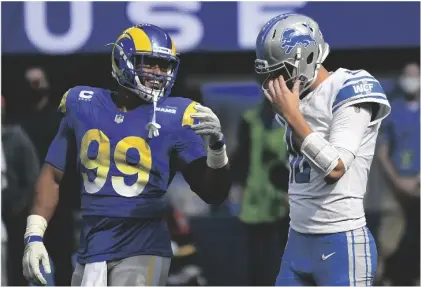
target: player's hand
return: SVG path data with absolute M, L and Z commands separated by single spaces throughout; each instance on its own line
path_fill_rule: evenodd
M 192 118 L 200 120 L 198 124 L 192 125 L 192 129 L 197 133 L 195 134 L 209 136 L 209 144 L 211 147 L 218 143 L 223 141 L 223 135 L 221 129 L 221 125 L 219 120 L 217 116 L 213 112 L 210 108 L 197 104 L 195 108 L 197 112 L 191 115 Z
M 27 280 L 35 284 L 40 285 L 46 285 L 47 281 L 43 276 L 40 269 L 40 261 L 43 266 L 45 273 L 50 274 L 51 271 L 48 254 L 43 242 L 32 242 L 27 244 L 24 251 L 23 262 L 22 260 L 23 270 L 23 274 Z
M 267 84 L 268 90 L 265 90 L 264 93 L 267 99 L 271 102 L 275 109 L 278 114 L 285 118 L 289 117 L 295 113 L 299 112 L 299 91 L 300 81 L 298 80 L 295 82 L 292 90 L 289 90 L 282 75 L 277 78 L 269 79 Z

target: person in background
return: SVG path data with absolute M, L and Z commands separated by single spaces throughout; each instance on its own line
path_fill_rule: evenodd
M 41 165 L 42 164 L 47 153 L 49 145 L 54 136 L 60 122 L 60 116 L 57 112 L 56 107 L 51 104 L 50 84 L 44 71 L 38 67 L 33 67 L 26 70 L 25 75 L 25 87 L 26 99 L 28 102 L 29 110 L 27 114 L 19 121 L 33 142 L 39 155 Z
M 2 285 L 17 286 L 27 285 L 27 281 L 22 274 L 22 270 L 21 257 L 23 256 L 24 246 L 23 237 L 26 226 L 26 219 L 29 213 L 29 209 L 33 195 L 34 186 L 40 170 L 39 161 L 36 151 L 31 141 L 28 136 L 20 126 L 16 124 L 6 124 L 4 120 L 5 114 L 5 101 L 2 96 L 1 106 L 2 126 L 2 219 L 4 223 L 7 237 L 6 257 L 2 256 L 2 260 L 6 259 L 7 284 L 2 283 Z M 4 238 L 2 229 L 2 244 Z
M 406 224 L 405 230 L 401 240 L 395 252 L 386 261 L 385 277 L 390 280 L 392 285 L 414 285 L 420 276 L 420 108 L 419 104 L 420 94 L 420 75 L 419 64 L 411 63 L 406 66 L 399 80 L 399 86 L 401 93 L 395 96 L 395 100 L 391 104 L 392 109 L 391 114 L 385 121 L 382 128 L 382 140 L 379 146 L 378 155 L 383 171 L 389 180 L 395 196 L 402 208 Z
M 265 99 L 260 105 L 245 112 L 239 126 L 239 144 L 234 156 L 234 161 L 233 165 L 235 177 L 235 181 L 243 191 L 243 197 L 239 217 L 246 227 L 247 233 L 248 265 L 249 280 L 248 284 L 252 286 L 273 285 L 275 281 L 288 235 L 289 222 L 288 211 L 288 198 L 287 194 L 288 184 L 288 174 L 286 148 L 283 140 L 284 128 L 274 122 L 274 115 L 270 103 Z
M 70 285 L 73 269 L 71 257 L 75 249 L 73 238 L 75 230 L 75 220 L 73 217 L 73 209 L 79 205 L 79 187 L 75 185 L 79 182 L 77 175 L 68 173 L 65 177 L 64 181 L 70 183 L 60 185 L 60 202 L 46 232 L 44 241 L 49 251 L 49 254 L 54 264 L 54 284 L 58 286 Z M 49 81 L 43 69 L 39 67 L 30 67 L 25 74 L 25 83 L 27 86 L 27 98 L 30 104 L 30 109 L 27 115 L 20 121 L 22 126 L 32 141 L 38 153 L 40 166 L 43 164 L 50 144 L 54 138 L 60 123 L 61 117 L 56 108 L 51 102 L 50 85 Z M 69 161 L 69 165 L 75 165 L 77 160 Z M 21 265 L 21 255 L 19 260 Z

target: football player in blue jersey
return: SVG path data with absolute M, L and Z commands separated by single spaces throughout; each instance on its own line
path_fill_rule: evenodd
M 155 25 L 143 24 L 126 29 L 112 45 L 112 74 L 119 84 L 118 92 L 86 86 L 76 86 L 65 93 L 58 109 L 64 116 L 56 136 L 51 144 L 36 186 L 36 194 L 31 214 L 28 218 L 25 239 L 26 246 L 23 261 L 24 276 L 35 284 L 47 284 L 40 270 L 40 262 L 46 272 L 50 272 L 48 255 L 43 243 L 43 235 L 59 199 L 58 189 L 66 164 L 66 155 L 70 145 L 76 142 L 78 154 L 78 167 L 82 181 L 81 192 L 82 226 L 76 267 L 72 279 L 72 286 L 140 286 L 165 285 L 172 255 L 169 231 L 163 217 L 166 207 L 163 197 L 177 170 L 181 172 L 193 191 L 208 203 L 218 204 L 226 199 L 231 185 L 230 170 L 220 123 L 216 115 L 208 108 L 186 98 L 168 97 L 177 75 L 179 60 L 173 41 L 165 31 Z M 201 135 L 209 136 L 209 146 L 205 150 Z

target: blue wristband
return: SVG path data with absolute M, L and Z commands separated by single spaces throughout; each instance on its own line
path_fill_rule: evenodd
M 42 242 L 43 240 L 44 239 L 40 236 L 29 236 L 24 239 L 24 244 L 26 245 L 32 242 Z

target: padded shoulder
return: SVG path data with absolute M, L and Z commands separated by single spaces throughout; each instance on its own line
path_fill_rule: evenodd
M 74 107 L 75 107 L 78 101 L 89 101 L 91 100 L 93 96 L 100 93 L 100 89 L 101 91 L 103 90 L 98 88 L 87 86 L 76 86 L 72 88 L 71 88 L 65 92 L 62 98 L 58 108 L 59 112 L 65 114 Z

